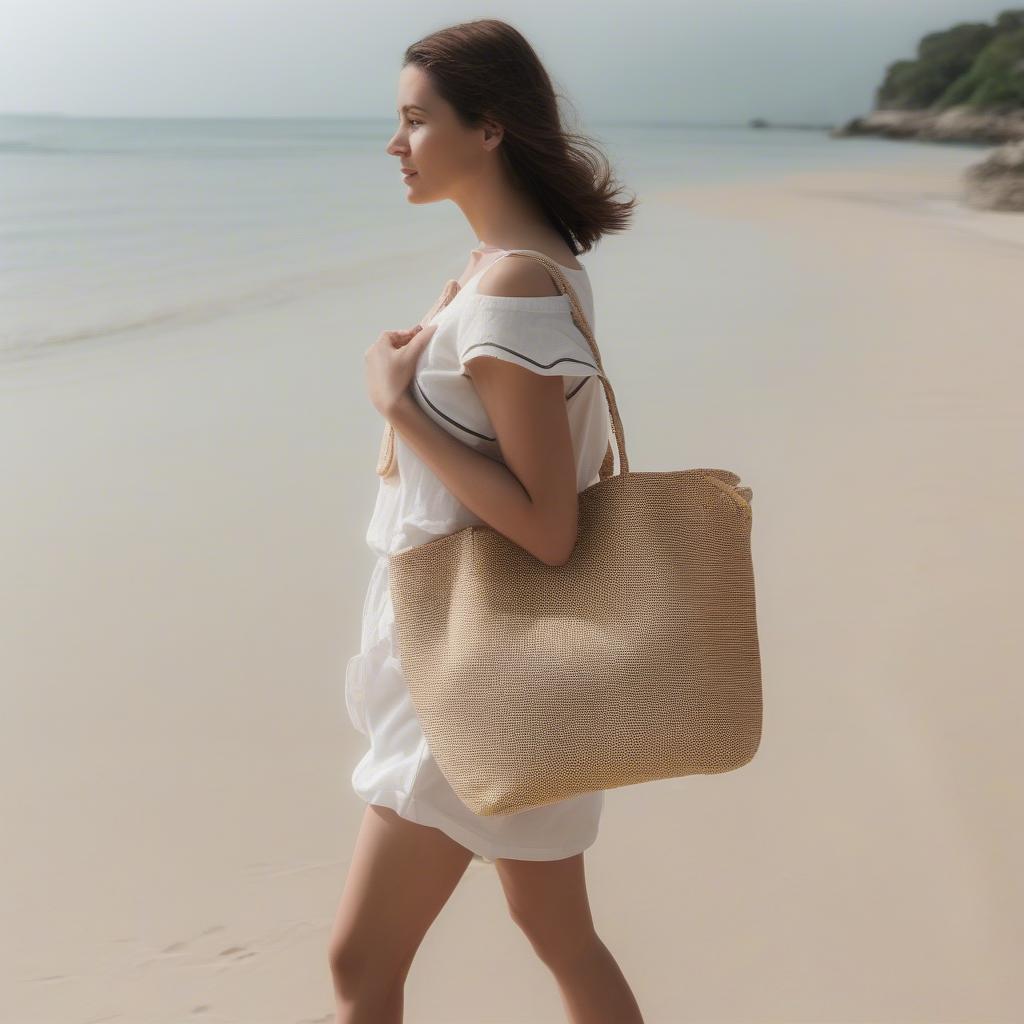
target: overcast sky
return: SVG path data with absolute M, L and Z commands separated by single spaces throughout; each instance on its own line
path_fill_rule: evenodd
M 343 0 L 0 0 L 0 112 L 125 116 L 313 116 L 394 117 L 397 77 L 404 48 L 422 35 L 449 24 L 484 17 L 504 18 L 526 36 L 583 120 L 670 120 L 737 123 L 752 118 L 832 123 L 867 111 L 887 64 L 913 56 L 921 35 L 965 21 L 987 21 L 1014 4 L 981 0 L 633 0 L 521 0 L 485 4 L 447 0 L 347 2 Z

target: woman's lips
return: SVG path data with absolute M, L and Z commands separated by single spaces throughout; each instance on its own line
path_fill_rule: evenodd
M 415 175 L 418 172 L 412 171 L 403 171 L 402 173 L 404 178 L 408 179 Z

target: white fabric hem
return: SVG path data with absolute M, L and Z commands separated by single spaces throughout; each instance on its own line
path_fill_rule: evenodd
M 582 847 L 575 849 L 542 848 L 513 846 L 491 842 L 442 814 L 429 804 L 422 804 L 408 794 L 393 790 L 382 789 L 359 795 L 366 803 L 386 806 L 404 818 L 418 824 L 438 829 L 475 854 L 490 861 L 499 858 L 539 861 L 558 860 L 577 855 L 591 846 L 596 839 L 596 835 Z

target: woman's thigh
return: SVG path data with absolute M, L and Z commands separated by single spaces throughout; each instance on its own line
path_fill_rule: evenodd
M 548 963 L 568 958 L 591 947 L 595 932 L 586 886 L 584 854 L 579 854 L 553 861 L 534 861 L 499 858 L 494 862 L 512 918 L 528 937 L 540 957 Z
M 422 939 L 468 867 L 473 853 L 438 829 L 408 821 L 389 808 L 370 804 L 366 805 L 330 938 L 330 959 L 335 968 L 386 970 L 409 967 Z

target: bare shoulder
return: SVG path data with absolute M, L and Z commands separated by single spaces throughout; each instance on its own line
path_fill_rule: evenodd
M 537 260 L 514 254 L 510 254 L 500 259 L 482 274 L 476 288 L 479 294 L 514 297 L 531 297 L 554 296 L 560 294 L 558 287 L 548 270 Z

